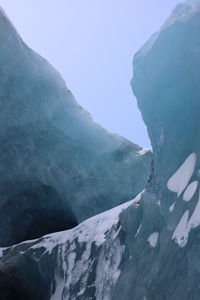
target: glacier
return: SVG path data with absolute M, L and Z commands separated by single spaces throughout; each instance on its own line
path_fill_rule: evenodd
M 91 216 L 98 214 L 133 198 L 144 189 L 150 177 L 152 156 L 150 151 L 140 153 L 142 148 L 115 134 L 111 134 L 94 122 L 89 114 L 78 105 L 59 73 L 42 57 L 26 46 L 3 11 L 1 9 L 0 17 L 0 125 L 0 246 L 7 246 L 26 240 L 36 238 L 49 233 L 72 228 Z
M 199 184 L 200 170 L 200 141 L 199 137 L 200 123 L 199 115 L 200 109 L 200 88 L 199 81 L 200 59 L 200 0 L 190 0 L 178 5 L 161 28 L 135 55 L 133 61 L 133 77 L 131 84 L 150 137 L 153 151 L 150 177 L 146 185 L 134 199 L 87 219 L 70 230 L 55 233 L 7 247 L 0 248 L 0 289 L 3 299 L 58 300 L 173 300 L 199 300 L 200 296 L 200 237 L 200 188 Z M 139 149 L 141 157 L 145 150 Z M 137 176 L 145 176 L 140 171 Z

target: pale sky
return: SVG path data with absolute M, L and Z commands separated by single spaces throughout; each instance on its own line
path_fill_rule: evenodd
M 51 0 L 0 0 L 0 5 L 6 12 L 25 42 L 34 50 L 43 56 L 62 74 L 68 87 L 75 96 L 78 103 L 91 113 L 94 120 L 112 132 L 118 133 L 145 147 L 149 147 L 149 141 L 146 130 L 130 87 L 130 82 L 132 75 L 132 61 L 134 54 L 151 35 L 158 30 L 170 13 L 173 7 L 181 1 L 173 0 Z

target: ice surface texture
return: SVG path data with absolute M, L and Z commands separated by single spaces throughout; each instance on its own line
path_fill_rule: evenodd
M 48 233 L 71 228 L 87 218 L 120 204 L 131 199 L 144 189 L 150 175 L 151 163 L 151 152 L 140 154 L 141 148 L 119 136 L 110 134 L 98 125 L 93 122 L 89 114 L 78 105 L 59 74 L 48 62 L 30 49 L 25 45 L 3 12 L 0 10 L 0 246 L 10 245 L 24 240 L 41 236 Z
M 200 164 L 199 160 L 200 154 L 200 86 L 199 82 L 200 68 L 200 14 L 199 1 L 188 1 L 177 6 L 169 20 L 162 27 L 136 55 L 133 63 L 134 71 L 132 86 L 149 133 L 153 148 L 153 173 L 146 189 L 133 201 L 87 220 L 73 229 L 60 233 L 52 234 L 37 240 L 28 242 L 1 250 L 2 285 L 11 287 L 17 293 L 17 287 L 22 286 L 21 292 L 27 293 L 31 300 L 47 299 L 54 300 L 123 300 L 200 300 L 200 196 L 199 189 Z M 14 267 L 16 275 L 10 280 Z M 31 278 L 33 285 L 28 286 Z

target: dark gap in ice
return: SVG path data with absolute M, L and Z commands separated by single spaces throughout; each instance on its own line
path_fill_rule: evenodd
M 1 211 L 0 227 L 2 227 L 4 233 L 1 237 L 0 246 L 5 246 L 13 244 L 16 244 L 28 240 L 34 239 L 50 233 L 67 230 L 76 226 L 77 224 L 76 220 L 70 208 L 64 205 L 64 200 L 55 189 L 47 185 L 40 185 L 30 189 L 21 191 L 8 201 L 5 204 Z
M 0 300 L 30 300 L 30 299 L 27 293 L 20 283 L 14 276 L 6 274 L 2 272 L 0 272 Z

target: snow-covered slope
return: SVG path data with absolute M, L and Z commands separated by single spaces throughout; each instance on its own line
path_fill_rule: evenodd
M 31 299 L 29 300 L 49 299 L 53 300 L 66 299 L 74 300 L 81 299 L 110 299 L 114 288 L 120 275 L 120 265 L 122 261 L 124 252 L 123 237 L 121 233 L 120 214 L 125 209 L 130 206 L 137 210 L 141 196 L 141 193 L 135 199 L 85 221 L 75 228 L 70 230 L 48 235 L 40 239 L 29 241 L 7 248 L 0 248 L 0 259 L 1 263 L 0 272 L 0 283 L 1 298 L 8 300 L 18 299 L 20 290 L 21 299 Z M 5 288 L 1 290 L 1 284 Z M 12 297 L 8 293 L 12 291 Z M 155 247 L 155 241 L 152 242 Z

